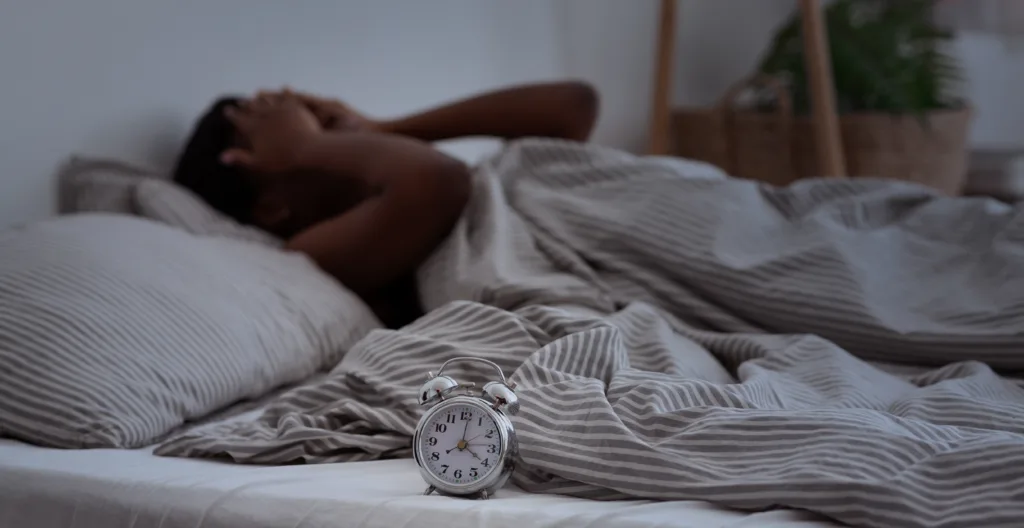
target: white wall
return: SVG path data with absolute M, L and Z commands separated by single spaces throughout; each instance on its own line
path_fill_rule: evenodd
M 989 34 L 962 32 L 955 44 L 956 53 L 961 59 L 965 81 L 964 93 L 974 107 L 975 112 L 971 140 L 976 147 L 990 149 L 1024 149 L 1024 55 L 1024 40 L 1000 38 Z
M 36 219 L 49 214 L 54 200 L 52 175 L 59 162 L 72 153 L 114 156 L 162 168 L 169 167 L 195 116 L 219 93 L 291 84 L 297 88 L 337 95 L 371 113 L 385 115 L 403 112 L 471 92 L 508 83 L 552 78 L 562 71 L 553 3 L 547 0 L 305 0 L 296 3 L 271 0 L 160 1 L 118 0 L 14 0 L 0 3 L 0 201 L 0 226 Z
M 603 103 L 603 117 L 596 134 L 596 140 L 635 150 L 643 150 L 646 141 L 652 88 L 652 73 L 657 30 L 658 0 L 566 0 L 563 13 L 565 62 L 569 74 L 590 79 L 601 88 Z M 775 26 L 785 18 L 795 4 L 795 0 L 678 0 L 677 41 L 674 68 L 674 103 L 703 105 L 710 104 L 726 89 L 754 67 Z

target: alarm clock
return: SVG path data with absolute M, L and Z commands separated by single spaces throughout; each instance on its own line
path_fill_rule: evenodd
M 491 361 L 470 357 L 457 357 L 443 363 L 436 375 L 430 373 L 419 394 L 420 405 L 429 407 L 417 424 L 413 438 L 414 457 L 423 478 L 428 485 L 424 495 L 435 493 L 458 497 L 487 499 L 506 483 L 513 472 L 518 448 L 517 438 L 510 418 L 519 412 L 519 404 L 514 383 L 507 382 L 501 368 Z M 497 379 L 487 383 L 478 391 L 473 383 L 463 384 L 443 374 L 446 367 L 453 362 L 476 362 L 488 365 L 497 372 Z

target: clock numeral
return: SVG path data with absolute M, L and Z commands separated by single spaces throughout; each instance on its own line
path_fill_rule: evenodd
M 439 460 L 439 453 L 437 452 L 433 452 L 430 456 L 430 460 L 435 461 Z
M 480 417 L 478 420 L 478 426 L 481 427 L 482 427 L 483 417 Z
M 478 468 L 470 468 L 470 477 L 472 478 L 476 478 L 479 476 L 478 472 Z
M 495 433 L 495 431 L 494 430 L 488 430 L 485 436 L 485 438 L 492 439 Z
M 428 445 L 431 446 L 436 446 L 437 444 L 437 438 L 435 437 L 429 437 L 427 440 Z
M 465 421 L 471 420 L 472 416 L 472 412 L 468 411 L 463 411 L 462 410 L 460 420 Z
M 456 469 L 453 473 L 454 478 L 458 478 L 457 479 L 462 477 L 462 471 L 458 469 Z
M 485 459 L 480 463 L 485 467 L 489 467 L 489 459 Z
M 455 416 L 453 413 L 449 413 L 446 417 L 446 422 L 452 424 L 456 422 Z
M 445 424 L 437 423 L 439 424 L 435 424 L 435 432 L 442 433 L 446 432 L 447 428 Z
M 488 453 L 497 453 L 498 446 L 494 444 L 492 444 L 488 446 L 487 454 Z
M 442 474 L 446 474 L 447 470 L 449 469 L 449 465 L 446 465 L 448 464 L 440 466 L 444 469 L 442 469 Z

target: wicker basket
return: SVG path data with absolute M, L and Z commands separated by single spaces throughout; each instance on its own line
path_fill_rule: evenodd
M 708 162 L 735 176 L 759 180 L 776 185 L 787 185 L 797 179 L 819 176 L 814 128 L 811 118 L 794 116 L 790 97 L 782 84 L 772 79 L 758 78 L 742 82 L 729 90 L 716 106 L 704 109 L 679 109 L 672 114 L 675 155 Z M 876 113 L 848 114 L 840 116 L 840 130 L 848 174 L 852 176 L 872 176 L 912 181 L 931 186 L 950 195 L 960 194 L 967 175 L 968 137 L 972 113 L 968 106 L 962 109 L 930 112 L 923 120 L 913 116 L 898 116 Z M 736 107 L 739 96 L 755 85 L 767 86 L 778 100 L 777 112 L 764 112 Z

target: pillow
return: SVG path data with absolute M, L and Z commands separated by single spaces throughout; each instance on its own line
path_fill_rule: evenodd
M 89 212 L 104 212 L 126 214 L 134 214 L 134 188 L 140 181 L 157 177 L 156 172 L 114 160 L 73 156 L 62 165 L 57 174 L 58 196 L 58 209 L 60 213 Z
M 272 235 L 256 228 L 243 225 L 216 210 L 190 191 L 155 171 L 115 160 L 75 156 L 63 165 L 58 174 L 59 200 L 59 211 L 63 214 L 83 212 L 101 212 L 134 215 L 158 221 L 184 230 L 194 234 L 237 239 L 280 248 L 281 241 Z
M 0 434 L 44 446 L 63 448 L 134 448 L 152 444 L 185 422 L 199 418 L 239 400 L 260 397 L 278 386 L 297 382 L 336 364 L 351 345 L 380 324 L 366 305 L 303 256 L 251 243 L 197 235 L 137 217 L 94 213 L 63 216 L 0 233 L 0 353 Z
M 217 236 L 252 242 L 280 248 L 281 241 L 272 235 L 259 229 L 243 225 L 220 213 L 188 189 L 170 181 L 154 179 L 139 182 L 135 189 L 135 204 L 139 215 L 171 225 L 197 235 Z

